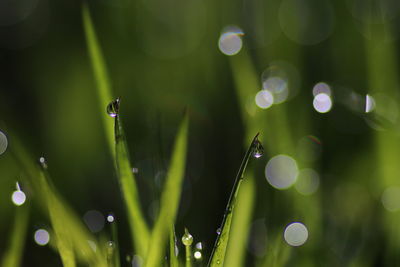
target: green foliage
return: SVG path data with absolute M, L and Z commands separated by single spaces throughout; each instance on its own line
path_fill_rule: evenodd
M 170 228 L 174 223 L 179 205 L 185 168 L 188 133 L 188 126 L 189 122 L 187 112 L 181 124 L 176 138 L 168 171 L 166 180 L 162 194 L 160 204 L 160 211 L 151 234 L 149 248 L 145 260 L 145 267 L 159 266 L 162 260 L 166 241 L 170 232 Z

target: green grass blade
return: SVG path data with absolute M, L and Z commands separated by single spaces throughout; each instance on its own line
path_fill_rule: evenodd
M 246 175 L 247 178 L 242 182 L 240 193 L 239 191 L 235 212 L 232 219 L 231 233 L 230 238 L 227 249 L 226 256 L 225 265 L 231 267 L 238 267 L 243 266 L 243 261 L 246 249 L 247 242 L 248 236 L 248 232 L 244 229 L 250 229 L 250 225 L 253 211 L 254 201 L 254 196 L 256 191 L 256 187 L 254 178 L 254 174 L 251 172 Z
M 96 83 L 99 103 L 100 114 L 101 114 L 105 132 L 110 152 L 114 157 L 115 151 L 114 146 L 113 123 L 109 119 L 105 111 L 105 109 L 109 103 L 113 100 L 111 92 L 111 88 L 109 79 L 108 74 L 101 50 L 96 34 L 91 17 L 89 9 L 87 4 L 83 4 L 82 10 L 82 14 L 84 29 L 85 34 L 89 53 L 92 67 Z
M 144 266 L 151 267 L 156 266 L 160 266 L 163 256 L 166 241 L 171 227 L 174 223 L 178 208 L 181 193 L 186 161 L 188 126 L 188 116 L 186 114 L 181 124 L 179 131 L 175 140 L 171 161 L 170 163 L 166 181 L 160 203 L 160 212 L 151 235 L 151 240 Z
M 25 204 L 24 206 L 18 207 L 16 211 L 15 222 L 12 231 L 10 235 L 10 241 L 9 246 L 5 253 L 4 253 L 1 267 L 7 267 L 11 266 L 16 267 L 20 266 L 23 252 L 25 243 L 27 228 L 29 220 L 29 207 Z
M 53 228 L 54 236 L 50 238 L 54 240 L 61 255 L 64 266 L 75 266 L 78 259 L 90 266 L 106 267 L 106 260 L 100 251 L 94 252 L 88 244 L 88 240 L 96 240 L 94 236 L 90 234 L 80 219 L 62 198 L 51 183 L 47 171 L 40 167 L 31 160 L 32 158 L 27 152 L 24 147 L 14 135 L 12 135 L 13 146 L 10 146 L 12 156 L 23 172 L 21 178 L 27 186 L 31 187 L 32 191 L 32 197 L 36 199 L 40 208 L 44 210 L 49 216 L 51 224 Z
M 222 223 L 213 249 L 209 262 L 208 266 L 223 266 L 224 261 L 230 234 L 232 218 L 235 205 L 241 182 L 243 181 L 245 169 L 246 169 L 248 161 L 255 151 L 260 145 L 257 134 L 254 138 L 245 155 L 242 162 L 236 177 L 232 191 L 227 205 Z
M 132 238 L 137 253 L 143 257 L 146 253 L 149 239 L 149 230 L 140 207 L 139 196 L 135 179 L 130 162 L 125 136 L 119 116 L 115 116 L 115 138 L 116 160 L 116 168 L 119 179 L 121 189 L 126 206 L 131 230 Z
M 170 241 L 169 245 L 170 255 L 170 266 L 173 267 L 178 267 L 179 265 L 178 259 L 177 256 L 177 251 L 176 242 L 177 242 L 175 230 L 174 226 L 172 225 L 170 229 Z

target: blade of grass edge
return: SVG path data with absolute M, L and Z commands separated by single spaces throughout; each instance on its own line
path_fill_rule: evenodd
M 173 224 L 170 229 L 170 240 L 169 244 L 170 254 L 170 266 L 173 267 L 178 267 L 179 265 L 176 250 L 176 245 L 177 239 L 176 237 L 175 228 Z
M 241 182 L 243 181 L 244 175 L 245 170 L 248 162 L 256 147 L 258 140 L 258 133 L 254 138 L 245 155 L 242 162 L 236 177 L 233 188 L 230 195 L 221 226 L 209 261 L 208 266 L 223 266 L 223 264 L 227 247 L 228 244 L 232 218 L 235 205 Z
M 109 148 L 111 155 L 115 158 L 114 140 L 113 127 L 113 123 L 109 119 L 105 111 L 107 106 L 112 100 L 111 88 L 107 70 L 103 57 L 100 45 L 99 45 L 96 34 L 91 17 L 89 9 L 85 2 L 82 7 L 82 16 L 85 35 L 88 49 L 97 89 L 98 98 L 100 111 Z
M 29 207 L 25 205 L 16 209 L 15 220 L 13 228 L 10 237 L 9 246 L 6 252 L 4 253 L 2 261 L 2 267 L 7 267 L 12 266 L 16 267 L 20 266 L 25 243 L 27 228 L 29 220 Z
M 131 228 L 131 232 L 133 244 L 138 254 L 143 257 L 146 255 L 150 233 L 142 211 L 140 207 L 139 196 L 135 179 L 130 162 L 126 141 L 126 139 L 120 119 L 118 114 L 115 118 L 115 131 L 116 169 L 118 176 L 123 197 L 127 210 L 130 228 Z
M 188 133 L 188 115 L 186 113 L 182 122 L 181 123 L 180 128 L 176 137 L 166 181 L 160 203 L 160 211 L 153 230 L 151 236 L 149 247 L 144 266 L 148 267 L 159 266 L 163 258 L 163 252 L 170 228 L 174 223 L 179 203 L 186 162 L 186 157 Z

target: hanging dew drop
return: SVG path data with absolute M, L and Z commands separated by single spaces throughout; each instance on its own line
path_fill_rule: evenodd
M 107 114 L 112 117 L 114 117 L 118 116 L 119 112 L 120 98 L 117 98 L 108 104 L 107 109 Z
M 219 236 L 221 233 L 221 228 L 218 228 L 216 231 L 216 232 Z
M 255 146 L 253 152 L 253 157 L 258 158 L 259 158 L 263 155 L 264 151 L 264 149 L 261 143 L 257 138 L 255 141 Z
M 182 243 L 186 246 L 190 246 L 193 242 L 193 237 L 188 231 L 186 227 L 185 229 L 185 233 L 182 238 Z

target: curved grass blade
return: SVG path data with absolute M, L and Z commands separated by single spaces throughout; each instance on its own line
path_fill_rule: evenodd
M 125 136 L 119 115 L 115 115 L 115 132 L 116 168 L 122 193 L 126 205 L 130 227 L 135 249 L 139 255 L 143 257 L 146 253 L 149 237 L 149 230 L 140 207 L 139 196 L 135 179 L 130 162 Z
M 86 3 L 82 7 L 82 16 L 86 40 L 91 62 L 92 67 L 97 87 L 97 91 L 99 103 L 100 113 L 101 114 L 105 132 L 110 152 L 114 157 L 115 153 L 114 145 L 113 126 L 112 121 L 110 121 L 104 110 L 107 105 L 113 98 L 112 98 L 110 82 L 108 76 L 108 74 L 99 43 L 98 42 L 96 34 L 91 17 L 89 9 Z
M 225 256 L 226 251 L 229 239 L 230 232 L 233 212 L 235 205 L 241 182 L 243 181 L 245 169 L 250 158 L 260 147 L 261 145 L 258 139 L 258 133 L 254 138 L 245 155 L 242 162 L 238 172 L 230 195 L 221 226 L 218 231 L 218 235 L 209 261 L 208 266 L 222 266 L 224 262 Z
M 179 204 L 186 161 L 188 126 L 188 115 L 186 113 L 181 125 L 176 138 L 166 181 L 160 203 L 160 212 L 151 235 L 151 241 L 147 255 L 145 265 L 147 267 L 160 266 L 164 251 L 166 241 L 171 227 L 174 223 Z
M 170 241 L 169 245 L 170 255 L 170 266 L 173 267 L 178 267 L 179 265 L 178 259 L 177 256 L 178 256 L 177 245 L 176 246 L 177 240 L 175 231 L 175 227 L 172 225 L 170 229 Z
M 23 252 L 25 243 L 27 228 L 29 220 L 29 206 L 25 205 L 17 208 L 15 218 L 15 222 L 12 231 L 10 235 L 10 241 L 9 246 L 3 256 L 2 265 L 0 266 L 5 267 L 13 266 L 17 267 L 20 266 Z

